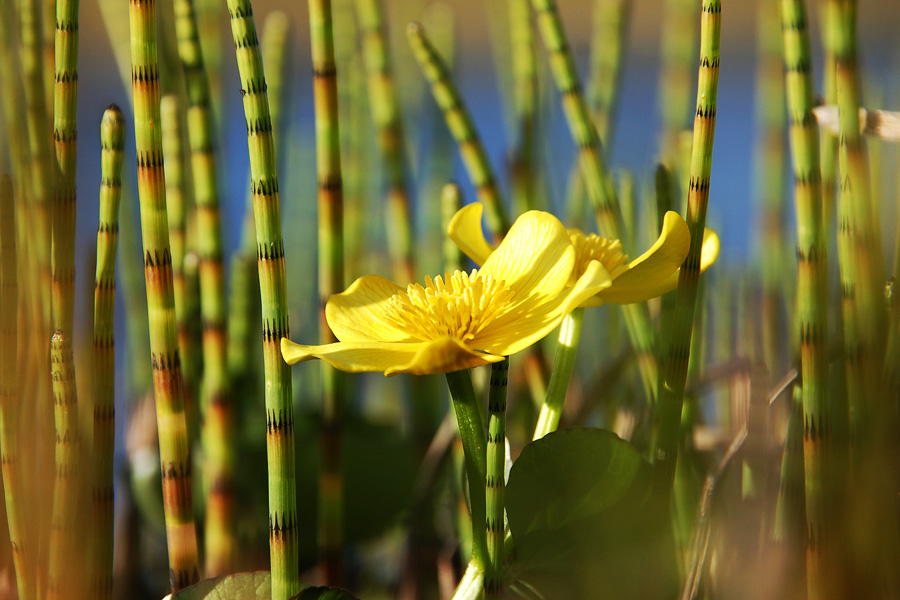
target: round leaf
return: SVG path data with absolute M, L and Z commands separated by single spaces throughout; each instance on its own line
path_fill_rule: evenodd
M 593 429 L 568 429 L 552 433 L 526 447 L 511 468 L 506 499 L 510 530 L 515 544 L 515 554 L 504 578 L 511 591 L 528 589 L 526 596 L 549 600 L 573 598 L 646 599 L 674 597 L 678 588 L 674 549 L 666 509 L 652 499 L 651 468 L 630 445 L 608 431 Z

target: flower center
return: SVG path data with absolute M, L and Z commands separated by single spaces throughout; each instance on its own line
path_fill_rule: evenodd
M 591 260 L 598 260 L 610 274 L 611 279 L 614 279 L 627 269 L 628 256 L 623 253 L 621 241 L 602 237 L 595 234 L 586 235 L 581 231 L 573 229 L 568 232 L 576 252 L 575 259 L 575 266 L 569 283 L 573 284 L 580 276 L 584 274 Z
M 428 341 L 447 336 L 466 342 L 473 339 L 493 318 L 509 305 L 514 293 L 505 283 L 490 276 L 482 276 L 476 269 L 467 274 L 461 271 L 434 277 L 426 276 L 426 285 L 410 284 L 405 291 L 398 291 L 390 300 L 392 310 L 387 316 L 405 332 L 422 341 Z

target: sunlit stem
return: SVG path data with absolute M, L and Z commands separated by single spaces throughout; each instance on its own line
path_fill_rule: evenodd
M 465 455 L 465 465 L 468 482 L 473 535 L 471 568 L 484 572 L 486 564 L 487 553 L 485 529 L 483 525 L 486 521 L 486 503 L 485 486 L 487 470 L 486 445 L 485 431 L 468 369 L 445 374 L 446 375 Z
M 584 313 L 584 308 L 577 308 L 564 319 L 560 327 L 559 338 L 549 385 L 533 436 L 533 440 L 537 440 L 554 431 L 558 428 L 566 394 L 573 368 L 581 333 Z
M 476 563 L 473 559 L 468 565 L 466 570 L 451 599 L 452 600 L 477 600 L 481 594 L 485 577 L 485 573 Z
M 504 553 L 504 512 L 506 447 L 505 442 L 507 391 L 509 364 L 508 358 L 492 365 L 488 406 L 489 419 L 486 458 L 487 471 L 485 483 L 487 517 L 485 523 L 486 538 L 489 563 L 484 583 L 485 598 L 499 598 L 502 591 L 502 568 Z

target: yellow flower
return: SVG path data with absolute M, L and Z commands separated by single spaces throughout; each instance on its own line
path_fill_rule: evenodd
M 577 253 L 571 281 L 579 278 L 592 263 L 600 262 L 611 277 L 612 284 L 584 301 L 580 306 L 589 307 L 610 303 L 624 304 L 644 301 L 676 289 L 680 268 L 688 253 L 690 242 L 688 226 L 676 212 L 666 212 L 661 233 L 656 242 L 639 257 L 629 262 L 620 241 L 584 233 L 577 229 L 569 229 L 568 234 Z M 449 226 L 448 234 L 464 253 L 477 264 L 484 264 L 495 250 L 485 238 L 481 227 L 482 205 L 476 202 L 463 207 L 454 216 Z M 701 254 L 701 271 L 705 271 L 716 260 L 719 250 L 719 238 L 712 230 L 705 229 Z
M 470 273 L 459 272 L 426 279 L 426 285 L 413 284 L 404 289 L 380 276 L 365 276 L 357 280 L 345 291 L 330 298 L 325 309 L 327 323 L 340 342 L 318 346 L 303 346 L 283 338 L 281 348 L 284 359 L 290 364 L 319 357 L 340 370 L 351 372 L 383 371 L 385 375 L 404 373 L 422 374 L 453 371 L 498 361 L 531 345 L 555 329 L 566 315 L 586 300 L 612 284 L 609 274 L 596 260 L 573 283 L 571 276 L 576 260 L 576 252 L 563 225 L 549 213 L 530 211 L 518 219 L 499 246 L 483 263 L 483 267 Z

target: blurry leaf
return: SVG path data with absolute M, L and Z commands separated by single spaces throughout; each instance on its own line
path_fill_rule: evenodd
M 271 596 L 270 575 L 268 571 L 255 571 L 257 572 L 231 574 L 202 581 L 195 585 L 184 589 L 173 595 L 167 596 L 165 600 L 270 600 Z
M 359 600 L 357 597 L 343 589 L 326 587 L 308 587 L 295 596 L 289 600 Z
M 525 447 L 510 472 L 506 498 L 509 524 L 516 552 L 505 576 L 510 595 L 550 600 L 575 598 L 646 599 L 675 597 L 678 585 L 674 549 L 666 508 L 651 499 L 651 468 L 630 445 L 610 432 L 596 429 L 569 429 L 555 432 Z

